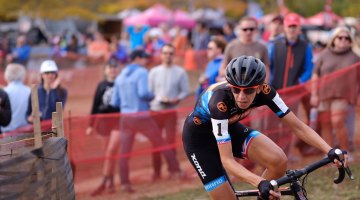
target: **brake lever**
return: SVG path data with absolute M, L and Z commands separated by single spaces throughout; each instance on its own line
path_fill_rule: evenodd
M 355 179 L 349 167 L 344 167 L 345 171 L 351 180 L 354 180 Z
M 345 171 L 347 175 L 348 175 L 351 180 L 354 180 L 355 179 L 349 167 L 347 166 L 346 168 L 344 165 L 344 156 L 343 152 L 339 149 L 336 149 L 335 152 L 339 158 L 340 160 L 341 165 L 343 170 L 342 171 L 343 174 L 344 172 Z M 340 168 L 339 170 L 339 178 L 340 176 Z M 339 179 L 340 178 L 336 179 L 339 180 Z M 334 181 L 336 184 L 335 180 Z M 346 152 L 345 153 L 346 155 Z

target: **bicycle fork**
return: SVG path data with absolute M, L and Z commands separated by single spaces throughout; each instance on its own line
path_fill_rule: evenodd
M 295 181 L 290 184 L 290 187 L 296 200 L 308 200 L 302 187 L 299 180 Z
M 290 187 L 291 195 L 294 196 L 295 200 L 308 200 L 306 196 L 306 193 L 299 180 L 300 179 L 296 177 L 295 174 L 298 171 L 294 170 L 289 170 L 286 172 L 286 176 L 290 178 L 291 182 L 290 183 Z M 275 181 L 274 180 L 270 181 L 270 183 L 273 187 L 274 191 L 278 191 L 279 187 L 278 188 L 278 183 Z

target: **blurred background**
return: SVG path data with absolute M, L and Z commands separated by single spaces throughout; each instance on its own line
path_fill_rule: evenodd
M 61 86 L 67 89 L 68 94 L 64 110 L 65 133 L 69 141 L 69 157 L 75 167 L 75 189 L 78 199 L 141 199 L 145 196 L 155 197 L 159 195 L 178 192 L 201 185 L 194 170 L 190 166 L 182 149 L 181 134 L 183 122 L 194 106 L 197 92 L 203 83 L 199 80 L 205 72 L 210 59 L 208 52 L 208 42 L 215 36 L 220 36 L 226 39 L 228 43 L 240 37 L 237 29 L 240 19 L 246 16 L 254 18 L 258 24 L 254 39 L 265 45 L 269 45 L 272 32 L 270 25 L 277 20 L 282 20 L 289 13 L 298 13 L 301 23 L 301 37 L 310 44 L 313 54 L 313 64 L 331 39 L 334 27 L 346 26 L 353 36 L 353 50 L 359 57 L 360 41 L 360 0 L 303 0 L 299 1 L 281 0 L 141 0 L 130 1 L 126 0 L 26 0 L 0 0 L 0 88 L 6 87 L 7 83 L 4 77 L 6 67 L 10 63 L 20 63 L 27 69 L 24 83 L 28 86 L 41 83 L 40 65 L 43 61 L 50 59 L 55 61 L 59 70 L 58 74 Z M 178 117 L 176 128 L 176 141 L 171 147 L 165 146 L 154 149 L 144 136 L 137 134 L 133 150 L 129 155 L 122 155 L 116 152 L 109 156 L 105 154 L 109 141 L 109 133 L 100 133 L 105 129 L 98 129 L 92 134 L 87 134 L 86 129 L 92 125 L 96 127 L 117 126 L 122 113 L 91 113 L 97 86 L 105 77 L 104 68 L 113 58 L 119 67 L 119 72 L 130 63 L 129 56 L 132 51 L 139 47 L 152 55 L 146 66 L 148 70 L 162 63 L 160 52 L 165 43 L 171 43 L 175 48 L 174 63 L 185 70 L 189 80 L 189 94 L 179 104 L 175 111 Z M 102 193 L 93 195 L 101 181 L 104 160 L 111 160 L 117 164 L 119 159 L 125 157 L 130 157 L 131 177 L 136 192 L 132 194 L 125 193 L 120 189 L 116 164 L 115 171 L 115 190 L 112 194 Z M 188 175 L 186 180 L 163 179 L 158 182 L 152 182 L 151 171 L 151 154 L 171 148 L 177 150 L 181 168 Z M 242 123 L 250 124 L 252 119 L 265 122 L 257 124 L 257 128 L 277 142 L 287 154 L 293 153 L 291 143 L 292 139 L 290 131 L 281 126 L 270 126 L 270 121 L 278 122 L 270 118 L 274 116 L 271 112 L 255 113 Z M 320 117 L 314 119 L 303 105 L 298 103 L 303 97 L 311 94 L 311 82 L 282 88 L 279 92 L 287 104 L 307 123 L 320 124 L 324 119 Z M 346 90 L 355 90 L 360 83 L 358 78 L 356 83 L 346 77 L 359 73 L 359 63 L 353 63 L 346 68 L 328 75 L 321 86 L 334 85 L 340 82 L 344 83 Z M 351 151 L 354 155 L 354 161 L 359 160 L 360 134 L 359 121 L 359 99 L 351 108 L 353 122 L 349 125 L 352 132 L 349 139 Z M 32 132 L 32 124 L 5 131 L 0 137 L 6 141 L 10 137 L 24 138 Z M 290 159 L 294 162 L 306 160 L 308 155 L 320 156 L 318 152 L 302 144 L 297 144 L 297 149 Z M 206 45 L 197 44 L 199 33 L 206 33 Z M 152 115 L 159 121 L 166 120 L 166 111 Z M 42 120 L 42 130 L 51 129 L 51 120 Z M 133 37 L 131 27 L 144 30 L 143 34 Z M 253 170 L 260 170 L 252 163 L 244 163 Z M 142 42 L 136 46 L 132 46 L 140 37 Z M 327 88 L 327 93 L 333 93 L 332 89 Z M 164 166 L 164 174 L 168 175 Z

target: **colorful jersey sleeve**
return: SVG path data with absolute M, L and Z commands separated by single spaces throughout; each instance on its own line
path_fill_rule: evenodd
M 284 117 L 286 115 L 290 112 L 290 110 L 285 103 L 281 98 L 274 88 L 267 84 L 264 84 L 262 90 L 256 97 L 254 101 L 256 105 L 254 106 L 256 107 L 263 106 L 261 105 L 266 105 L 280 118 Z
M 218 144 L 222 144 L 230 142 L 231 140 L 228 130 L 228 120 L 230 117 L 230 113 L 229 108 L 231 108 L 231 100 L 229 94 L 227 93 L 223 90 L 216 90 L 213 94 L 209 102 L 209 108 L 212 126 L 212 130 Z

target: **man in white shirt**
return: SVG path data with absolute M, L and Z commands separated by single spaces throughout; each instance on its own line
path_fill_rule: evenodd
M 176 136 L 177 130 L 177 116 L 176 109 L 180 101 L 187 97 L 189 90 L 189 83 L 187 74 L 185 70 L 181 67 L 173 64 L 175 49 L 171 44 L 165 44 L 161 50 L 161 58 L 162 64 L 159 65 L 150 70 L 149 75 L 149 86 L 150 90 L 156 97 L 151 101 L 150 105 L 150 109 L 153 111 L 159 112 L 154 116 L 160 128 L 163 130 L 165 129 L 165 139 L 168 145 L 175 145 Z M 181 172 L 179 168 L 173 171 L 169 170 L 173 177 L 177 175 L 182 176 Z M 154 180 L 161 178 L 161 166 L 158 166 L 158 174 L 154 175 Z M 160 153 L 158 157 L 154 157 L 154 159 L 160 159 Z

